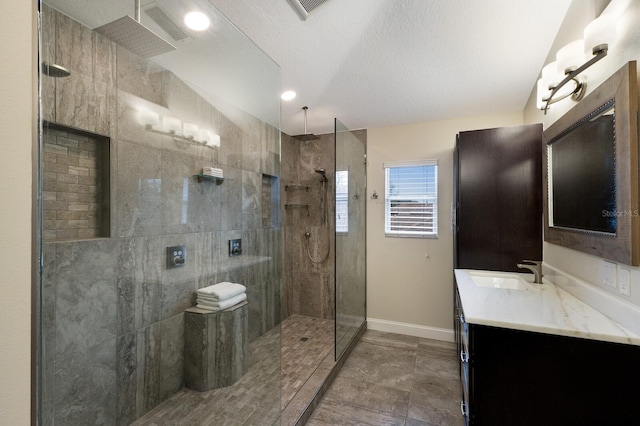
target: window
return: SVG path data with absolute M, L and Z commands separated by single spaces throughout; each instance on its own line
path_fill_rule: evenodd
M 384 163 L 385 173 L 385 236 L 437 238 L 437 160 L 421 160 L 423 161 L 389 162 Z
M 335 205 L 336 213 L 336 233 L 347 233 L 348 231 L 348 171 L 344 170 L 342 171 L 336 171 L 335 175 L 336 183 L 336 201 Z

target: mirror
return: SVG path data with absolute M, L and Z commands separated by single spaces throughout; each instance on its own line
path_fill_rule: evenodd
M 544 239 L 548 242 L 584 252 L 613 261 L 634 266 L 640 265 L 640 217 L 638 205 L 638 87 L 636 61 L 628 63 L 547 129 L 543 132 L 545 174 L 543 183 L 544 189 Z

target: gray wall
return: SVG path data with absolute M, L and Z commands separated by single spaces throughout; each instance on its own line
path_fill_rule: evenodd
M 43 418 L 45 424 L 128 424 L 183 387 L 183 310 L 194 303 L 195 290 L 218 281 L 229 280 L 246 284 L 249 304 L 249 341 L 255 339 L 280 322 L 280 286 L 282 271 L 281 238 L 278 210 L 280 163 L 280 131 L 229 105 L 213 107 L 174 75 L 151 62 L 139 58 L 65 16 L 44 7 L 43 61 L 58 63 L 71 71 L 71 77 L 59 79 L 43 76 L 43 118 L 50 122 L 110 137 L 111 177 L 110 238 L 49 242 L 44 245 L 43 342 L 44 379 Z M 158 105 L 182 120 L 194 122 L 221 135 L 221 148 L 213 148 L 146 131 L 136 120 L 136 106 Z M 174 245 L 187 245 L 187 265 L 181 269 L 165 268 L 165 247 Z M 208 165 L 221 166 L 227 179 L 221 186 L 211 182 L 199 182 L 192 176 Z M 242 238 L 244 253 L 240 259 L 229 259 L 227 241 L 232 238 Z
M 334 282 L 335 218 L 333 217 L 335 184 L 334 165 L 334 134 L 322 135 L 318 140 L 300 141 L 282 133 L 282 165 L 281 186 L 282 220 L 284 244 L 284 260 L 286 268 L 283 278 L 283 318 L 296 314 L 328 319 L 334 319 Z M 328 230 L 321 225 L 322 215 L 322 187 L 319 175 L 313 170 L 323 168 L 327 169 Z M 310 262 L 307 252 L 308 243 L 311 255 L 317 260 L 325 256 L 328 244 L 330 251 L 327 260 L 321 263 Z M 309 191 L 301 190 L 285 191 L 285 185 L 301 185 L 309 187 Z M 310 232 L 312 237 L 308 241 L 304 237 L 305 232 Z M 286 207 L 292 205 L 307 205 L 307 208 Z
M 335 146 L 333 134 L 320 135 L 318 140 L 300 141 L 282 133 L 282 163 L 281 186 L 282 220 L 284 243 L 284 261 L 286 266 L 283 278 L 283 317 L 296 314 L 335 320 L 335 215 Z M 322 188 L 319 174 L 315 173 L 315 169 L 326 168 L 329 182 L 327 187 L 328 229 L 329 233 L 327 238 L 326 228 L 321 225 L 322 213 Z M 307 252 L 308 243 L 311 255 L 316 259 L 321 259 L 330 245 L 329 259 L 321 263 L 310 262 Z M 303 190 L 286 191 L 284 186 L 292 184 L 302 185 L 310 188 L 308 192 Z M 366 145 L 366 130 L 353 132 Z M 286 208 L 287 204 L 307 204 L 309 208 Z M 309 242 L 303 237 L 307 230 L 312 235 Z

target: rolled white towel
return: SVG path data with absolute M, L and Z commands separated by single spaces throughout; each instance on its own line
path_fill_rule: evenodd
M 213 302 L 198 300 L 196 307 L 203 309 L 214 311 L 224 310 L 233 306 L 247 299 L 246 293 L 242 293 L 238 295 L 220 302 Z
M 197 294 L 207 296 L 222 301 L 238 295 L 246 291 L 246 287 L 242 285 L 237 283 L 226 282 L 222 282 L 197 290 Z

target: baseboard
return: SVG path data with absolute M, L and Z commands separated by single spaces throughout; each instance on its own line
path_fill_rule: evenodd
M 450 329 L 445 329 L 412 324 L 385 320 L 372 318 L 367 318 L 367 328 L 370 330 L 374 330 L 412 336 L 449 342 L 455 342 L 454 330 Z

